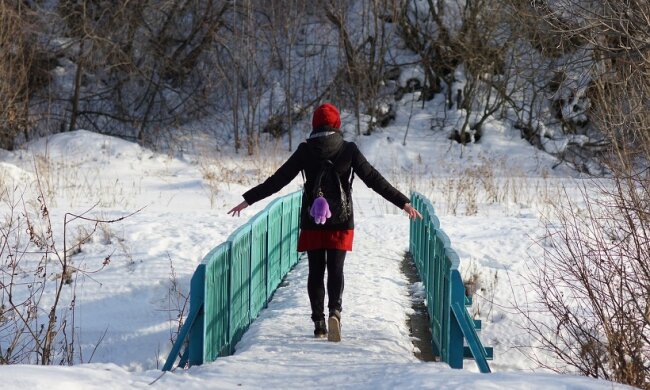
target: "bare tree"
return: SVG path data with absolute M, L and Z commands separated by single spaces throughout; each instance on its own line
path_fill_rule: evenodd
M 597 188 L 583 188 L 584 209 L 571 202 L 568 195 L 557 209 L 544 241 L 544 258 L 534 260 L 537 271 L 531 281 L 540 299 L 526 309 L 530 331 L 541 344 L 544 349 L 564 363 L 546 366 L 560 372 L 578 372 L 584 375 L 611 380 L 648 389 L 650 368 L 647 364 L 650 357 L 650 327 L 648 291 L 650 287 L 650 219 L 647 214 L 648 198 L 640 199 L 640 195 L 648 190 L 647 174 L 640 180 L 632 179 L 638 187 L 630 194 L 622 181 L 616 179 L 612 188 L 608 182 Z M 538 311 L 548 314 L 540 320 Z
M 210 64 L 215 60 L 211 54 L 218 39 L 218 31 L 224 27 L 224 16 L 229 9 L 231 2 L 168 0 L 152 0 L 144 2 L 133 2 L 124 0 L 109 4 L 84 0 L 66 0 L 59 3 L 57 10 L 63 26 L 63 32 L 72 42 L 66 54 L 75 60 L 75 81 L 68 97 L 61 97 L 69 114 L 67 128 L 81 127 L 134 138 L 146 143 L 159 142 L 162 134 L 151 136 L 162 128 L 179 124 L 192 118 L 206 114 L 213 105 L 210 94 L 216 83 Z
M 385 26 L 393 21 L 398 8 L 397 2 L 386 0 L 361 1 L 361 9 L 353 9 L 353 5 L 346 2 L 334 1 L 323 1 L 322 5 L 327 19 L 338 32 L 341 61 L 341 67 L 333 89 L 342 101 L 351 103 L 355 113 L 357 135 L 361 135 L 361 113 L 370 115 L 372 119 L 368 127 L 369 132 L 378 123 L 376 118 L 380 113 L 380 104 L 385 97 L 382 93 L 382 87 L 387 78 L 388 69 L 387 58 L 393 31 Z
M 48 72 L 52 66 L 51 54 L 40 46 L 36 38 L 40 29 L 38 14 L 23 2 L 0 2 L 0 67 L 2 71 L 0 75 L 0 148 L 12 150 L 17 140 L 29 141 L 31 124 L 30 115 L 30 100 L 35 90 L 41 88 L 49 82 Z
M 574 204 L 567 196 L 557 210 L 556 217 L 549 225 L 544 258 L 537 261 L 539 270 L 533 282 L 539 296 L 539 307 L 549 315 L 547 323 L 531 322 L 531 331 L 548 351 L 565 363 L 564 368 L 554 368 L 561 371 L 571 368 L 585 375 L 613 380 L 642 388 L 650 388 L 650 305 L 648 292 L 650 288 L 650 138 L 650 107 L 648 103 L 650 62 L 648 58 L 650 43 L 647 27 L 650 22 L 650 3 L 638 1 L 607 0 L 600 2 L 565 2 L 562 7 L 545 14 L 545 20 L 552 28 L 570 38 L 587 42 L 592 48 L 591 82 L 587 93 L 592 102 L 589 114 L 597 127 L 610 141 L 601 161 L 611 174 L 611 179 L 600 181 L 582 191 L 584 206 Z
M 74 264 L 73 257 L 96 231 L 99 225 L 118 222 L 134 214 L 110 220 L 99 219 L 87 215 L 92 209 L 80 214 L 66 213 L 62 224 L 63 234 L 62 242 L 57 243 L 52 219 L 39 183 L 36 210 L 32 210 L 26 198 L 27 189 L 14 188 L 1 194 L 8 212 L 0 225 L 0 310 L 0 364 L 28 363 L 45 365 L 56 364 L 73 364 L 79 362 L 80 351 L 74 351 L 77 347 L 75 323 L 76 281 L 78 275 L 98 272 L 110 263 L 110 255 L 90 270 Z M 72 224 L 82 221 L 91 225 L 89 230 L 82 229 L 82 234 L 71 242 L 68 232 Z
M 499 113 L 503 106 L 512 99 L 513 90 L 509 78 L 515 75 L 506 68 L 507 57 L 517 37 L 508 25 L 507 15 L 509 15 L 506 3 L 492 0 L 460 1 L 435 1 L 430 0 L 423 8 L 415 2 L 407 2 L 400 19 L 401 32 L 407 45 L 419 55 L 425 76 L 424 94 L 432 94 L 445 89 L 449 109 L 454 108 L 463 112 L 461 121 L 455 125 L 451 136 L 462 144 L 480 140 L 483 125 L 487 119 Z

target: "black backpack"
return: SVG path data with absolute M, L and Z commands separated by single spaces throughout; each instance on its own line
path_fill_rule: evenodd
M 321 166 L 316 178 L 312 193 L 306 194 L 308 198 L 307 204 L 310 208 L 316 198 L 321 196 L 326 199 L 331 213 L 331 217 L 327 219 L 326 224 L 339 224 L 346 223 L 350 218 L 352 214 L 352 200 L 351 198 L 352 184 L 354 177 L 354 172 L 348 184 L 349 192 L 346 191 L 335 168 L 339 158 L 348 146 L 348 143 L 344 143 L 335 156 L 333 161 L 328 159 L 321 162 Z

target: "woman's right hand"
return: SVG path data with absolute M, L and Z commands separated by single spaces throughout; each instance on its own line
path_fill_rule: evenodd
M 403 209 L 408 215 L 410 219 L 414 219 L 416 218 L 423 219 L 422 215 L 416 209 L 412 207 L 410 203 L 406 203 L 403 208 Z
M 249 206 L 249 204 L 245 201 L 243 201 L 228 212 L 228 214 L 232 214 L 233 218 L 235 215 L 239 217 L 240 215 L 241 210 L 242 210 Z

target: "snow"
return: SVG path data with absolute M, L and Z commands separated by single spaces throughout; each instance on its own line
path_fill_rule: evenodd
M 175 325 L 174 286 L 187 295 L 191 275 L 203 256 L 272 199 L 267 199 L 244 210 L 240 219 L 227 216 L 225 212 L 241 200 L 241 193 L 271 173 L 289 154 L 284 145 L 265 145 L 257 157 L 241 157 L 222 145 L 219 153 L 209 139 L 199 143 L 203 146 L 178 157 L 157 153 L 130 142 L 81 130 L 36 140 L 18 151 L 0 153 L 0 189 L 27 185 L 26 198 L 35 196 L 32 184 L 36 175 L 53 190 L 48 197 L 56 241 L 61 241 L 63 215 L 67 212 L 79 213 L 91 208 L 89 215 L 113 219 L 143 208 L 137 213 L 95 235 L 72 260 L 79 269 L 97 269 L 109 254 L 112 261 L 98 273 L 77 274 L 75 320 L 81 356 L 73 367 L 20 365 L 0 366 L 1 388 L 94 389 L 148 388 L 152 381 L 155 388 L 214 389 L 249 388 L 363 388 L 610 389 L 624 386 L 583 377 L 554 374 L 540 369 L 526 357 L 535 347 L 513 306 L 527 295 L 525 277 L 531 273 L 529 258 L 541 255 L 542 219 L 555 190 L 571 184 L 577 175 L 564 166 L 553 170 L 556 159 L 531 147 L 510 127 L 498 121 L 487 122 L 480 144 L 464 146 L 449 141 L 443 131 L 432 131 L 434 101 L 423 108 L 405 98 L 399 104 L 396 123 L 369 136 L 354 137 L 350 130 L 345 138 L 354 139 L 370 161 L 406 194 L 411 187 L 430 196 L 444 228 L 461 259 L 463 276 L 476 272 L 482 281 L 472 309 L 484 321 L 481 335 L 484 345 L 495 347 L 494 374 L 481 375 L 470 360 L 464 370 L 453 370 L 443 363 L 423 363 L 416 359 L 406 320 L 413 299 L 422 299 L 422 284 L 410 285 L 398 267 L 408 247 L 408 221 L 403 213 L 365 187 L 361 180 L 355 180 L 355 245 L 346 260 L 341 344 L 314 339 L 306 288 L 307 262 L 303 260 L 292 270 L 270 303 L 236 346 L 236 354 L 205 365 L 163 374 L 159 371 L 171 347 L 169 336 Z M 457 179 L 470 171 L 478 174 L 464 191 Z M 281 194 L 299 189 L 302 182 L 298 176 Z M 402 146 L 406 124 L 411 128 Z M 8 206 L 3 203 L 0 210 L 5 215 Z M 344 128 L 353 129 L 351 118 Z

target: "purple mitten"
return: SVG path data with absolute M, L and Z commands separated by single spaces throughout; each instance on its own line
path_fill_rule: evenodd
M 314 219 L 317 224 L 324 224 L 327 218 L 331 217 L 331 213 L 326 199 L 322 196 L 316 198 L 313 203 L 310 210 L 310 214 Z

